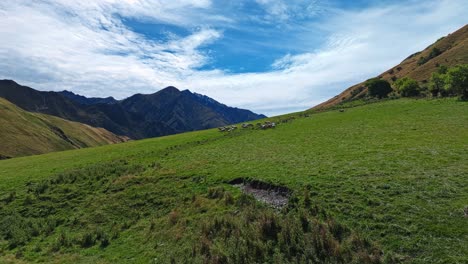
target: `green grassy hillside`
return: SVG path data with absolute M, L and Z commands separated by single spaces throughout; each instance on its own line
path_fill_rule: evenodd
M 343 112 L 331 111 L 305 116 L 295 113 L 296 119 L 267 130 L 238 129 L 230 133 L 209 130 L 93 148 L 76 150 L 0 161 L 0 258 L 5 262 L 39 261 L 67 263 L 176 263 L 192 261 L 196 263 L 250 262 L 303 263 L 306 258 L 314 262 L 365 263 L 394 262 L 417 263 L 466 263 L 468 259 L 468 224 L 464 209 L 468 207 L 468 103 L 452 99 L 424 100 L 398 99 L 351 108 Z M 278 212 L 254 201 L 226 182 L 237 178 L 261 180 L 290 188 L 293 194 L 287 207 Z
M 83 124 L 69 121 L 59 118 L 47 115 L 28 112 L 16 106 L 3 98 L 0 98 L 0 156 L 7 157 L 14 157 L 44 153 L 63 150 L 82 148 L 126 141 L 126 138 L 117 136 L 107 130 L 100 128 L 96 128 Z

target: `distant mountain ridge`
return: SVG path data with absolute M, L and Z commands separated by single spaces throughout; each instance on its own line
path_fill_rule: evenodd
M 428 82 L 432 73 L 437 71 L 438 67 L 443 66 L 451 67 L 457 65 L 468 63 L 468 24 L 458 30 L 446 36 L 441 38 L 421 52 L 416 52 L 405 59 L 399 64 L 377 76 L 392 83 L 401 78 L 405 77 L 409 77 L 417 81 L 422 85 Z M 361 98 L 366 95 L 367 89 L 363 82 L 348 88 L 334 97 L 312 108 L 317 110 L 324 109 L 338 105 L 341 103 L 350 101 Z
M 48 92 L 38 91 L 26 86 L 22 86 L 11 80 L 0 80 L 0 96 L 28 111 L 42 113 L 57 116 L 62 118 L 87 124 L 96 127 L 102 127 L 118 135 L 122 135 L 137 139 L 167 135 L 196 130 L 205 129 L 236 123 L 250 121 L 267 117 L 247 110 L 229 107 L 206 96 L 195 94 L 187 90 L 181 91 L 171 86 L 152 94 L 136 94 L 123 100 L 118 101 L 111 97 L 105 98 L 89 98 L 69 92 Z
M 65 90 L 58 93 L 74 101 L 85 105 L 102 104 L 113 104 L 118 102 L 116 99 L 110 96 L 105 98 L 92 97 L 90 98 L 80 95 L 74 93 L 70 91 Z

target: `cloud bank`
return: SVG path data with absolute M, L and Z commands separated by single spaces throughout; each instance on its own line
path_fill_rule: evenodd
M 374 76 L 398 63 L 409 55 L 424 48 L 439 38 L 463 26 L 466 22 L 465 12 L 468 8 L 466 1 L 461 0 L 429 1 L 406 1 L 398 3 L 365 6 L 352 9 L 340 8 L 338 4 L 323 5 L 318 1 L 299 1 L 257 0 L 256 4 L 262 11 L 257 16 L 259 23 L 269 23 L 282 30 L 295 27 L 288 39 L 283 39 L 285 46 L 295 46 L 304 52 L 280 56 L 272 64 L 269 71 L 237 73 L 221 68 L 202 70 L 204 66 L 209 65 L 214 56 L 209 47 L 224 38 L 226 29 L 233 28 L 240 30 L 256 31 L 256 27 L 242 28 L 241 20 L 245 20 L 248 16 L 238 12 L 222 11 L 220 3 L 208 0 L 159 1 L 139 0 L 97 0 L 93 1 L 51 0 L 32 1 L 22 0 L 8 0 L 0 2 L 0 78 L 14 79 L 20 83 L 42 90 L 69 90 L 89 96 L 112 96 L 122 98 L 138 93 L 151 93 L 170 85 L 204 94 L 229 105 L 246 108 L 269 115 L 273 115 L 306 109 L 331 97 L 353 84 Z M 165 38 L 153 38 L 135 31 L 124 23 L 126 19 L 134 19 L 151 25 L 164 24 L 187 29 L 187 35 L 166 34 Z M 275 29 L 268 32 L 275 41 Z M 325 41 L 316 44 L 319 34 Z

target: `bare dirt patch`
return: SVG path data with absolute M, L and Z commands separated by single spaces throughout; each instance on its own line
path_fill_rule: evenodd
M 288 204 L 289 197 L 291 193 L 291 190 L 283 186 L 279 186 L 264 182 L 255 180 L 250 180 L 239 178 L 228 182 L 232 185 L 241 189 L 245 193 L 253 196 L 257 200 L 265 203 L 277 209 L 280 209 L 284 207 Z

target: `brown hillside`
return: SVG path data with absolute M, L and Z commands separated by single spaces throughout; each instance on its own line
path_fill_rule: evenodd
M 0 97 L 0 159 L 45 153 L 49 152 L 97 146 L 127 141 L 129 138 L 118 136 L 102 128 L 97 128 L 87 125 L 62 119 L 57 117 L 41 114 L 28 112 Z
M 436 42 L 420 52 L 413 54 L 404 60 L 399 64 L 383 73 L 378 76 L 392 83 L 396 80 L 403 77 L 409 77 L 415 79 L 424 85 L 429 79 L 432 73 L 435 72 L 438 66 L 443 65 L 450 67 L 455 65 L 468 63 L 468 25 L 465 26 L 453 33 L 436 41 Z M 367 91 L 363 82 L 350 87 L 338 95 L 312 108 L 317 110 L 324 109 L 340 104 L 342 102 L 349 101 L 364 96 Z M 440 54 L 430 59 L 430 53 L 437 54 L 436 50 L 440 51 Z M 427 60 L 424 64 L 424 57 Z

